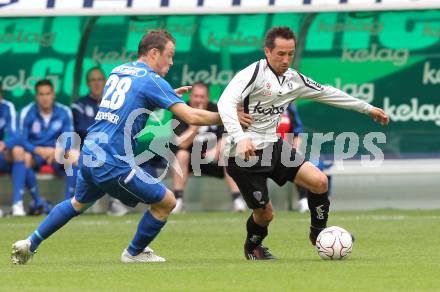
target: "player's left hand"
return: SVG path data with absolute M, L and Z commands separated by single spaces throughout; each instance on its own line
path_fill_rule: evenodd
M 387 125 L 389 122 L 389 117 L 382 109 L 375 107 L 370 111 L 369 115 L 374 121 L 382 123 L 380 124 L 382 125 Z
M 192 89 L 192 86 L 182 86 L 184 87 L 180 87 L 176 89 L 175 90 L 176 95 L 178 95 L 180 97 L 184 96 L 182 95 L 188 92 Z

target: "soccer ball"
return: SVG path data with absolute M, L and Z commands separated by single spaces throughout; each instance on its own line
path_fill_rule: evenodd
M 343 259 L 347 257 L 351 254 L 352 250 L 352 237 L 350 233 L 346 230 L 340 227 L 336 226 L 332 226 L 324 229 L 320 233 L 317 238 L 316 243 L 316 248 L 319 255 L 322 259 L 329 260 L 339 260 Z

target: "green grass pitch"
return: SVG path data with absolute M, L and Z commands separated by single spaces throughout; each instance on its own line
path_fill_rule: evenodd
M 142 214 L 135 214 L 119 218 L 96 215 L 84 215 L 74 219 L 71 223 L 42 244 L 33 260 L 26 266 L 13 266 L 9 261 L 11 244 L 16 240 L 22 239 L 35 229 L 42 218 L 0 218 L 0 291 L 7 291 L 440 291 L 440 210 L 424 211 L 379 210 L 366 212 L 332 212 L 329 224 L 343 227 L 357 235 L 351 257 L 342 261 L 327 261 L 321 260 L 307 239 L 309 214 L 277 212 L 265 243 L 280 260 L 267 262 L 249 262 L 244 259 L 242 249 L 245 232 L 245 224 L 248 214 L 216 213 L 197 213 L 172 216 L 165 228 L 151 246 L 157 254 L 167 258 L 167 263 L 137 264 L 121 264 L 118 258 L 135 232 L 137 221 Z

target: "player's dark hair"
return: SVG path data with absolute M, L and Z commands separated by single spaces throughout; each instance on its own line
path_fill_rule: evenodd
M 43 80 L 39 80 L 35 85 L 35 91 L 39 90 L 38 89 L 38 87 L 43 86 L 50 86 L 53 91 L 54 87 L 53 84 L 50 80 L 46 79 L 41 79 Z
M 267 33 L 265 37 L 265 47 L 269 49 L 271 52 L 275 47 L 275 39 L 278 38 L 282 38 L 287 40 L 291 40 L 292 39 L 296 42 L 296 37 L 294 33 L 289 27 L 282 26 L 278 26 L 270 29 Z
M 207 84 L 203 82 L 197 82 L 193 84 L 192 83 L 192 88 L 197 87 L 201 87 L 205 88 L 208 94 L 209 94 L 209 88 L 208 84 Z
M 95 71 L 99 71 L 103 76 L 105 80 L 105 74 L 103 70 L 100 66 L 95 66 L 91 68 L 87 71 L 86 75 L 86 79 L 87 83 L 89 81 L 89 77 L 92 72 Z
M 173 44 L 175 44 L 175 40 L 171 34 L 165 30 L 152 30 L 147 33 L 142 39 L 139 44 L 138 49 L 138 57 L 140 57 L 147 54 L 148 51 L 154 48 L 158 49 L 161 54 L 164 50 L 166 45 L 169 41 L 173 42 Z

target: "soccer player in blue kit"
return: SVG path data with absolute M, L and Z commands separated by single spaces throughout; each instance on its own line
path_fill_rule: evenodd
M 99 110 L 95 118 L 95 122 L 88 130 L 88 135 L 81 152 L 80 169 L 78 173 L 76 194 L 73 199 L 66 200 L 55 206 L 38 228 L 26 239 L 15 242 L 12 247 L 11 262 L 15 264 L 26 264 L 32 257 L 41 242 L 46 239 L 76 216 L 80 214 L 106 193 L 120 200 L 125 204 L 132 207 L 140 203 L 151 204 L 150 209 L 146 211 L 139 223 L 135 236 L 122 254 L 121 259 L 123 263 L 142 262 L 158 262 L 166 260 L 154 254 L 147 246 L 159 233 L 176 204 L 175 195 L 161 183 L 133 163 L 134 158 L 131 152 L 136 145 L 135 135 L 141 131 L 149 116 L 148 112 L 158 108 L 168 109 L 180 119 L 189 124 L 200 125 L 221 124 L 220 114 L 190 107 L 178 96 L 189 90 L 189 87 L 183 87 L 174 91 L 164 77 L 172 65 L 175 48 L 175 39 L 163 29 L 148 32 L 141 40 L 138 47 L 138 61 L 115 67 L 107 80 Z M 243 114 L 243 120 L 250 122 L 249 116 Z M 132 127 L 126 126 L 132 122 Z

